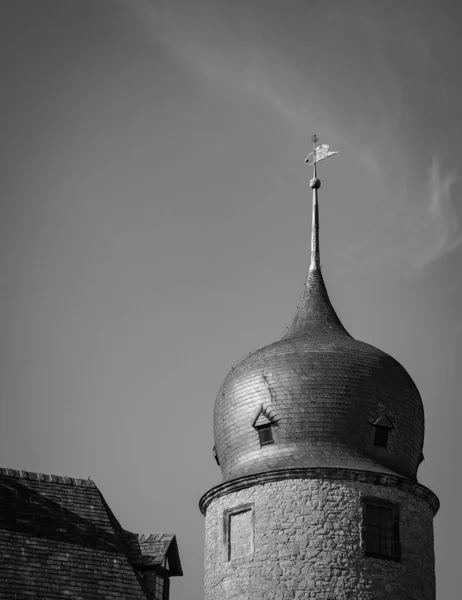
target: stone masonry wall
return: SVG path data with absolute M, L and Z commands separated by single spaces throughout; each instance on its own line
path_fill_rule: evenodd
M 333 481 L 317 479 L 290 479 L 265 483 L 214 498 L 208 507 L 206 515 L 205 600 L 290 600 L 299 598 L 314 600 L 435 600 L 434 559 L 432 510 L 425 500 L 401 489 L 355 481 Z M 363 552 L 361 535 L 362 519 L 361 498 L 371 496 L 399 504 L 400 520 L 401 562 L 386 559 L 366 557 Z M 244 505 L 252 506 L 253 518 L 245 521 L 253 528 L 251 553 L 230 560 L 225 545 L 228 541 L 224 522 L 234 510 Z

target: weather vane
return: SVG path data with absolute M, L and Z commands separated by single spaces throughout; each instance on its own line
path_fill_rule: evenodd
M 312 137 L 313 147 L 313 152 L 310 153 L 304 161 L 313 167 L 313 177 L 316 178 L 316 164 L 320 161 L 333 155 L 338 153 L 338 151 L 331 151 L 329 144 L 323 144 L 319 146 L 316 146 L 316 142 L 318 142 L 318 138 L 315 132 Z
M 322 160 L 337 153 L 337 151 L 330 151 L 329 145 L 325 144 L 317 146 L 318 138 L 315 132 L 312 137 L 313 146 L 313 150 L 304 161 L 313 167 L 313 176 L 310 182 L 310 187 L 312 191 L 312 220 L 311 243 L 311 254 L 310 271 L 320 269 L 321 267 L 319 255 L 319 224 L 318 201 L 318 191 L 321 185 L 321 180 L 317 177 L 316 168 L 317 163 Z

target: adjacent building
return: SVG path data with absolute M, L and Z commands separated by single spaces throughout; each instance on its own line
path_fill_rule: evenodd
M 182 575 L 182 571 L 175 534 L 139 535 L 124 530 L 115 517 L 93 481 L 6 469 L 0 469 L 0 599 L 5 600 L 60 600 L 65 598 L 83 600 L 169 600 L 169 577 Z

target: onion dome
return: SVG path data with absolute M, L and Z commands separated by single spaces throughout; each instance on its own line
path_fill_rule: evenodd
M 225 379 L 217 395 L 214 412 L 215 454 L 221 468 L 224 481 L 247 475 L 282 469 L 324 467 L 363 470 L 415 478 L 422 455 L 424 431 L 424 416 L 422 403 L 418 390 L 406 370 L 392 357 L 371 345 L 354 339 L 345 329 L 331 304 L 320 269 L 318 229 L 318 184 L 313 189 L 313 213 L 311 262 L 300 305 L 283 338 L 248 355 L 234 366 Z

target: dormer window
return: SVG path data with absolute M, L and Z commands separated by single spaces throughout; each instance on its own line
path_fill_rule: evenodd
M 390 430 L 394 428 L 391 421 L 387 415 L 382 415 L 372 423 L 375 429 L 374 438 L 374 444 L 376 447 L 387 448 Z
M 213 456 L 218 466 L 220 465 L 220 464 L 216 448 L 216 446 L 214 446 L 213 449 Z
M 169 600 L 170 577 L 179 575 L 183 575 L 178 553 L 178 548 L 175 536 L 170 534 L 158 534 L 144 535 L 130 534 L 127 532 L 130 545 L 130 550 L 133 555 L 132 563 L 138 573 L 143 580 L 146 587 L 149 592 L 149 597 L 153 600 Z
M 386 448 L 387 446 L 388 441 L 389 429 L 385 427 L 380 426 L 376 426 L 375 429 L 375 434 L 374 445 L 380 447 Z
M 154 596 L 155 600 L 168 600 L 168 590 L 166 585 L 167 580 L 162 576 L 157 574 L 155 575 L 154 592 Z
M 157 567 L 157 568 L 153 570 L 149 570 L 144 573 L 144 580 L 148 588 L 152 595 L 153 600 L 169 600 L 169 577 L 163 573 L 166 573 L 161 567 Z
M 277 425 L 277 422 L 274 413 L 268 408 L 260 405 L 253 415 L 251 421 L 251 425 L 258 433 L 260 443 L 260 447 L 273 444 L 274 443 L 273 432 L 273 427 Z
M 272 424 L 267 424 L 257 427 L 256 428 L 259 435 L 260 445 L 261 447 L 266 445 L 273 444 L 274 442 L 272 430 Z

